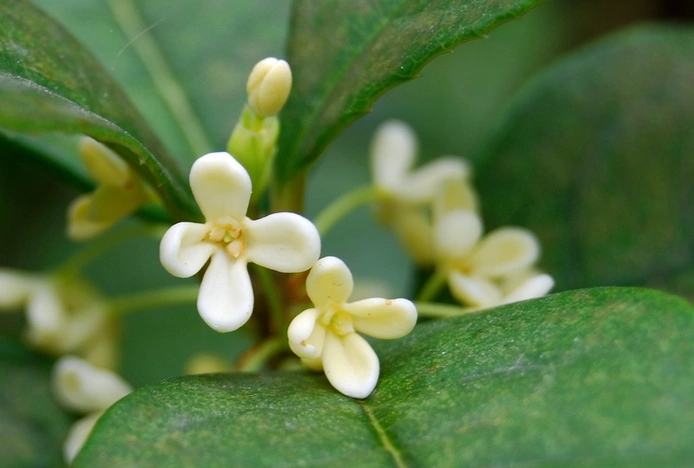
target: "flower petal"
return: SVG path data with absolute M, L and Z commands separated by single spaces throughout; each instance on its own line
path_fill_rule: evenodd
M 68 237 L 73 240 L 85 240 L 94 237 L 107 229 L 113 223 L 90 219 L 90 213 L 92 212 L 93 198 L 91 194 L 80 196 L 73 200 L 68 207 L 67 232 Z
M 432 234 L 432 226 L 428 218 L 423 211 L 415 207 L 410 207 L 402 205 L 392 206 L 391 216 L 392 228 L 408 255 L 419 265 L 429 265 L 434 261 Z
M 326 309 L 330 303 L 344 303 L 349 297 L 353 289 L 353 278 L 349 269 L 343 261 L 336 257 L 328 256 L 318 260 L 312 268 L 306 280 L 306 290 L 309 297 L 315 306 L 322 310 Z
M 204 265 L 213 253 L 219 249 L 214 243 L 203 241 L 208 231 L 207 225 L 202 224 L 186 222 L 181 222 L 170 227 L 163 236 L 160 245 L 160 260 L 165 269 L 172 275 L 183 278 L 189 277 L 197 273 Z
M 456 210 L 442 217 L 434 224 L 433 233 L 433 242 L 438 256 L 443 260 L 449 261 L 461 259 L 467 255 L 479 240 L 482 233 L 482 222 L 479 216 L 474 212 L 467 210 Z
M 353 325 L 355 330 L 380 339 L 390 339 L 402 337 L 410 332 L 415 326 L 417 319 L 417 311 L 415 305 L 407 299 L 395 299 L 391 300 L 379 298 L 371 298 L 343 305 L 343 309 L 353 316 Z
M 323 355 L 323 365 L 326 376 L 333 387 L 342 393 L 350 397 L 363 399 L 369 396 L 373 391 L 377 383 L 380 371 L 380 364 L 377 356 L 367 341 L 356 333 L 349 333 L 341 337 L 329 332 L 326 334 Z
M 223 249 L 214 253 L 201 283 L 197 304 L 200 315 L 207 324 L 215 330 L 222 333 L 236 330 L 247 322 L 253 312 L 254 300 L 253 289 L 247 269 L 245 258 L 232 259 Z
M 70 466 L 72 462 L 86 441 L 96 423 L 103 413 L 103 411 L 98 411 L 82 418 L 73 423 L 69 431 L 66 439 L 63 445 L 63 453 L 64 459 L 67 465 Z
M 26 333 L 28 341 L 35 346 L 45 349 L 53 349 L 66 323 L 67 317 L 67 313 L 64 308 L 57 291 L 51 282 L 47 281 L 37 282 L 29 298 L 27 305 L 26 315 L 28 324 Z
M 475 307 L 489 307 L 501 304 L 503 300 L 503 296 L 499 288 L 489 281 L 481 277 L 472 277 L 461 274 L 453 270 L 448 277 L 448 282 L 451 293 L 455 298 L 463 304 Z
M 90 175 L 97 183 L 108 185 L 125 186 L 132 177 L 132 173 L 127 164 L 119 155 L 103 144 L 89 137 L 82 137 L 78 143 L 78 147 L 81 159 Z
M 554 280 L 550 275 L 544 274 L 538 274 L 528 278 L 513 289 L 504 297 L 503 302 L 508 303 L 516 302 L 540 297 L 544 296 L 551 290 L 554 285 Z
M 10 269 L 0 268 L 0 309 L 13 309 L 19 307 L 26 302 L 34 285 L 34 281 L 30 276 Z
M 435 221 L 441 218 L 448 213 L 459 210 L 465 210 L 478 212 L 478 196 L 467 181 L 459 179 L 447 179 L 437 191 L 432 204 L 432 217 Z
M 469 166 L 462 158 L 450 156 L 451 157 L 441 157 L 421 167 L 409 175 L 399 187 L 398 196 L 403 200 L 414 203 L 420 203 L 429 201 L 433 199 L 438 189 L 448 180 L 456 180 L 462 182 L 469 177 L 470 171 Z
M 531 266 L 539 258 L 540 250 L 539 244 L 535 236 L 529 231 L 519 228 L 501 228 L 493 231 L 485 236 L 476 247 L 470 257 L 470 268 L 477 275 L 495 278 L 515 273 Z
M 373 138 L 370 151 L 370 158 L 372 175 L 375 185 L 389 191 L 397 190 L 401 187 L 410 168 L 415 160 L 417 149 L 417 143 L 416 136 L 411 128 L 404 122 L 397 120 L 389 120 L 379 126 Z
M 303 360 L 311 360 L 320 359 L 322 354 L 326 331 L 326 327 L 319 323 L 318 319 L 321 313 L 318 309 L 312 308 L 303 311 L 293 319 L 288 329 L 288 338 L 290 349 Z
M 282 213 L 275 213 L 254 221 L 247 218 L 244 223 L 244 230 L 243 237 L 248 261 L 276 271 L 285 273 L 306 271 L 318 260 L 321 245 L 320 236 L 314 224 L 304 217 L 294 213 L 284 212 Z
M 68 409 L 84 413 L 104 410 L 117 401 L 132 391 L 132 387 L 119 376 L 113 372 L 95 367 L 83 360 L 73 356 L 65 356 L 58 360 L 54 367 L 52 374 L 52 388 L 58 402 Z
M 203 214 L 208 222 L 214 222 L 229 217 L 239 221 L 244 218 L 247 210 L 252 190 L 250 177 L 244 167 L 228 153 L 224 152 L 208 153 L 197 159 L 191 168 L 190 177 L 190 185 L 196 200 Z

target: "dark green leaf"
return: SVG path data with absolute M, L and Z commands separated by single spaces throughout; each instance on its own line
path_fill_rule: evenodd
M 694 28 L 650 25 L 627 30 L 582 49 L 536 78 L 513 103 L 479 159 L 486 161 L 475 180 L 481 195 L 483 214 L 490 227 L 511 224 L 528 227 L 539 235 L 543 248 L 543 266 L 556 277 L 559 289 L 610 284 L 659 286 L 694 298 L 692 255 L 694 247 L 694 208 L 692 190 L 694 178 Z
M 645 289 L 602 288 L 563 293 L 460 318 L 424 323 L 403 340 L 378 343 L 377 351 L 381 357 L 381 379 L 374 395 L 363 401 L 350 400 L 331 389 L 323 376 L 298 373 L 237 374 L 183 377 L 140 389 L 111 408 L 97 426 L 74 466 L 225 466 L 676 466 L 694 463 L 694 359 L 694 310 L 680 298 Z
M 54 467 L 63 465 L 62 444 L 73 421 L 55 404 L 50 389 L 49 380 L 51 364 L 48 360 L 32 353 L 16 342 L 0 337 L 0 450 L 2 466 L 13 467 Z
M 11 0 L 0 4 L 0 124 L 0 128 L 11 132 L 33 134 L 50 131 L 89 135 L 113 147 L 157 189 L 174 217 L 194 217 L 199 213 L 181 172 L 124 94 L 96 59 L 64 29 L 28 2 L 21 0 Z
M 435 56 L 450 51 L 461 42 L 480 37 L 499 24 L 530 9 L 543 0 L 391 0 L 361 1 L 343 0 L 321 1 L 299 0 L 294 3 L 288 46 L 288 58 L 294 77 L 292 93 L 282 116 L 282 130 L 276 167 L 279 183 L 286 183 L 317 158 L 329 142 L 352 121 L 369 111 L 374 101 L 388 89 L 414 78 L 422 67 Z

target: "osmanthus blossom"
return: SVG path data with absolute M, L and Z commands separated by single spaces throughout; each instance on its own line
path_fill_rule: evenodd
M 418 264 L 424 265 L 431 264 L 434 260 L 432 239 L 430 206 L 440 186 L 447 181 L 456 181 L 467 190 L 473 204 L 475 203 L 472 191 L 468 184 L 470 168 L 464 159 L 454 156 L 443 156 L 415 170 L 412 169 L 417 153 L 417 141 L 416 136 L 410 127 L 402 121 L 390 120 L 380 125 L 373 138 L 370 154 L 371 170 L 374 184 L 382 194 L 382 198 L 377 209 L 377 216 L 381 222 L 392 228 L 408 253 Z
M 536 271 L 534 266 L 540 256 L 540 247 L 537 238 L 530 232 L 522 228 L 510 227 L 499 228 L 482 236 L 483 229 L 481 220 L 478 214 L 469 210 L 455 210 L 441 216 L 434 225 L 434 243 L 439 261 L 439 267 L 446 272 L 448 284 L 452 295 L 463 304 L 475 308 L 485 308 L 512 302 L 543 296 L 553 287 L 554 282 L 551 276 Z
M 263 267 L 285 273 L 301 272 L 309 269 L 320 255 L 320 238 L 317 230 L 311 222 L 298 214 L 285 212 L 271 214 L 258 220 L 251 220 L 246 215 L 251 193 L 251 182 L 247 171 L 227 152 L 205 154 L 193 164 L 190 174 L 190 184 L 195 198 L 205 218 L 205 223 L 183 222 L 171 226 L 163 237 L 160 246 L 160 259 L 163 266 L 174 276 L 185 278 L 197 274 L 209 262 L 201 283 L 197 303 L 198 311 L 205 322 L 216 331 L 225 332 L 236 330 L 250 318 L 255 301 L 247 264 L 253 262 Z
M 74 240 L 86 240 L 101 233 L 126 216 L 134 212 L 145 203 L 158 200 L 156 194 L 124 160 L 114 152 L 104 145 L 89 137 L 82 137 L 79 142 L 79 151 L 81 159 L 89 174 L 97 182 L 97 187 L 92 193 L 79 196 L 69 205 L 67 227 L 68 237 Z
M 29 345 L 54 355 L 78 354 L 99 367 L 114 368 L 118 360 L 117 341 L 118 330 L 115 321 L 110 315 L 107 305 L 101 296 L 85 282 L 77 278 L 46 275 L 31 274 L 19 271 L 0 268 L 0 310 L 8 311 L 22 308 L 26 309 L 27 328 L 25 338 Z
M 315 306 L 302 312 L 291 323 L 288 330 L 289 345 L 293 352 L 298 355 L 306 366 L 314 370 L 323 370 L 331 385 L 343 394 L 355 398 L 365 398 L 371 394 L 376 386 L 380 371 L 380 364 L 377 356 L 369 344 L 358 332 L 382 339 L 394 339 L 408 334 L 416 324 L 417 311 L 413 303 L 406 299 L 395 299 L 371 298 L 349 303 L 348 299 L 353 289 L 353 280 L 351 272 L 341 260 L 335 257 L 326 257 L 319 260 L 310 271 L 306 283 L 307 294 Z
M 64 356 L 56 362 L 52 374 L 52 388 L 54 396 L 60 405 L 68 410 L 87 415 L 73 424 L 63 445 L 63 453 L 66 463 L 70 464 L 86 441 L 94 426 L 105 410 L 117 401 L 133 391 L 132 387 L 117 374 L 109 370 L 97 367 L 75 356 Z

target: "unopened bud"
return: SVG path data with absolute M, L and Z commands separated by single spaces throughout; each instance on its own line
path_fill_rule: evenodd
M 286 102 L 290 92 L 292 81 L 292 77 L 291 70 L 287 62 L 273 58 L 266 58 L 257 63 L 252 70 L 247 81 L 248 104 L 257 115 L 264 117 L 268 117 L 276 115 L 282 108 Z

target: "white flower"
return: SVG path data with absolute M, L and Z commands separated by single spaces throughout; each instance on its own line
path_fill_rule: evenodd
M 426 265 L 434 261 L 432 238 L 430 206 L 441 186 L 449 182 L 454 182 L 460 186 L 460 192 L 465 194 L 470 208 L 476 207 L 476 198 L 467 181 L 471 172 L 468 165 L 462 158 L 453 156 L 444 156 L 415 170 L 411 170 L 417 155 L 417 142 L 415 134 L 406 123 L 396 120 L 390 120 L 379 126 L 373 139 L 371 149 L 371 170 L 374 183 L 383 194 L 383 198 L 377 210 L 379 220 L 393 229 L 406 250 L 416 263 Z
M 70 205 L 68 209 L 68 222 L 67 226 L 68 236 L 74 240 L 85 240 L 93 237 L 103 232 L 124 217 L 134 212 L 145 203 L 156 200 L 156 195 L 144 183 L 137 173 L 130 168 L 117 154 L 104 145 L 89 137 L 82 137 L 79 143 L 79 152 L 82 160 L 88 172 L 98 185 L 94 192 L 76 198 Z
M 74 423 L 64 444 L 63 451 L 66 463 L 70 464 L 83 445 L 99 418 L 107 408 L 128 394 L 132 392 L 132 387 L 119 376 L 113 372 L 93 366 L 87 362 L 73 356 L 65 356 L 55 363 L 52 374 L 52 384 L 53 392 L 59 404 L 69 410 L 88 415 Z
M 247 269 L 247 263 L 252 262 L 267 268 L 285 273 L 305 271 L 316 261 L 320 253 L 320 238 L 316 228 L 309 220 L 295 213 L 274 213 L 258 220 L 252 220 L 245 216 L 251 193 L 251 183 L 247 171 L 227 152 L 207 154 L 196 161 L 191 169 L 190 184 L 196 200 L 205 218 L 205 223 L 182 222 L 173 226 L 165 233 L 160 245 L 160 260 L 167 271 L 178 277 L 189 277 L 197 273 L 211 259 L 201 283 L 197 304 L 200 315 L 210 327 L 220 332 L 232 331 L 243 325 L 249 318 L 253 310 L 254 300 L 251 282 Z
M 417 312 L 413 303 L 405 299 L 393 299 L 371 298 L 350 303 L 346 302 L 353 289 L 353 280 L 350 270 L 339 258 L 326 257 L 319 260 L 310 271 L 306 282 L 307 294 L 315 306 L 302 312 L 293 320 L 288 329 L 289 345 L 307 367 L 316 370 L 323 369 L 330 383 L 340 392 L 353 398 L 365 398 L 371 394 L 376 385 L 380 371 L 378 358 L 368 342 L 356 332 L 360 332 L 380 339 L 391 339 L 401 337 L 410 332 L 416 324 Z
M 74 278 L 66 278 L 44 275 L 33 275 L 9 269 L 0 269 L 0 309 L 26 308 L 27 329 L 25 333 L 25 338 L 31 346 L 55 355 L 78 354 L 96 365 L 111 368 L 115 367 L 117 359 L 117 332 L 115 322 L 109 315 L 107 307 L 101 296 L 84 282 Z
M 535 272 L 533 266 L 539 258 L 540 250 L 539 244 L 535 236 L 525 229 L 510 227 L 499 228 L 482 237 L 482 222 L 477 214 L 468 210 L 454 210 L 442 216 L 434 225 L 434 241 L 440 265 L 447 273 L 449 287 L 454 297 L 464 304 L 477 308 L 484 308 L 545 295 L 554 285 L 552 278 L 548 275 Z

